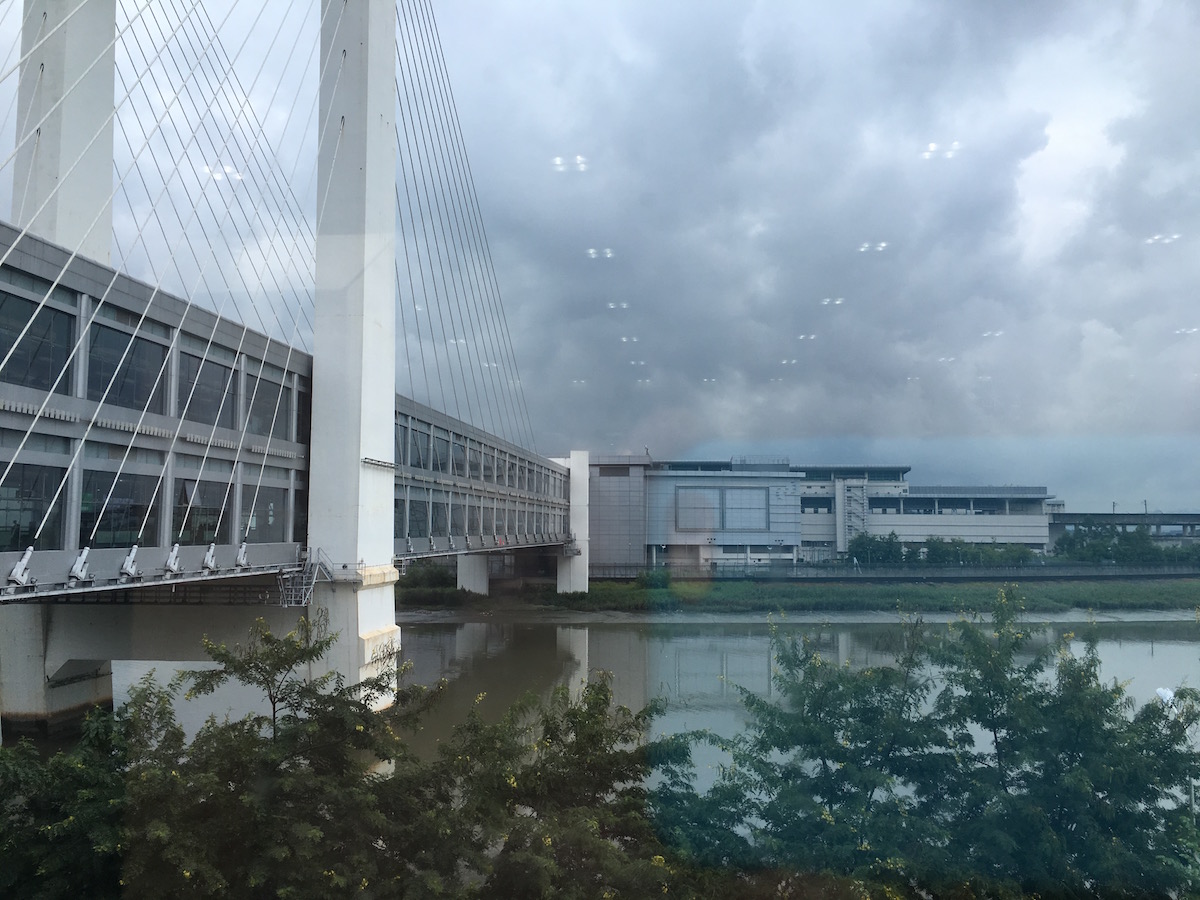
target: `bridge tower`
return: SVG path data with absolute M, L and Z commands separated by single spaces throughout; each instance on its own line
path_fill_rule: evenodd
M 108 265 L 111 253 L 112 223 L 115 0 L 25 0 L 21 44 L 13 196 L 14 224 L 83 256 Z M 112 698 L 111 678 L 102 660 L 76 661 L 61 687 L 51 687 L 49 641 L 63 626 L 51 607 L 38 604 L 0 604 L 0 713 L 10 720 L 47 724 Z
M 321 64 L 312 417 L 313 423 L 309 468 L 310 542 L 333 562 L 334 582 L 320 584 L 313 603 L 329 613 L 330 628 L 342 634 L 334 667 L 345 674 L 358 672 L 400 632 L 395 624 L 393 532 L 395 393 L 395 224 L 394 201 L 397 150 L 395 133 L 395 3 L 322 0 Z
M 333 582 L 318 584 L 312 602 L 341 637 L 326 664 L 352 681 L 371 673 L 375 659 L 386 666 L 386 652 L 399 635 L 394 611 L 393 514 L 395 375 L 395 48 L 396 8 L 393 2 L 322 0 L 313 418 L 309 474 L 309 540 L 333 565 Z M 112 246 L 113 137 L 116 0 L 25 0 L 13 204 L 15 224 L 76 254 L 108 265 Z M 168 658 L 207 633 L 216 640 L 241 640 L 261 608 L 209 607 L 203 617 L 172 617 L 171 634 L 163 634 L 161 612 L 138 607 L 116 608 L 0 603 L 0 711 L 7 720 L 45 726 L 71 717 L 113 696 L 105 652 L 143 655 L 148 640 Z M 75 650 L 92 646 L 97 659 L 76 659 Z M 268 613 L 272 627 L 286 626 L 286 616 Z

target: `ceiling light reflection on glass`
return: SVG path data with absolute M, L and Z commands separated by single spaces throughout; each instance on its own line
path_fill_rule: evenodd
M 870 251 L 880 252 L 884 251 L 888 246 L 888 242 L 884 241 L 880 242 L 863 242 L 858 248 L 858 252 L 872 252 Z
M 570 157 L 557 156 L 551 159 L 553 169 L 559 172 L 574 171 L 578 171 L 582 172 L 587 170 L 588 164 L 587 158 L 581 155 L 577 155 Z
M 958 154 L 962 147 L 959 141 L 954 141 L 947 145 L 941 145 L 933 142 L 929 143 L 921 154 L 922 158 L 927 159 L 933 159 L 938 158 L 949 159 L 953 158 Z
M 216 181 L 221 181 L 227 178 L 238 181 L 242 180 L 242 174 L 233 167 L 229 165 L 219 165 L 213 166 L 205 165 L 202 170 Z
M 821 305 L 841 305 L 845 302 L 843 297 L 832 298 L 826 297 L 821 300 Z
M 1173 234 L 1156 234 L 1145 239 L 1145 244 L 1169 244 L 1179 240 L 1183 235 L 1174 232 Z
M 611 310 L 620 309 L 628 309 L 629 304 L 626 302 L 607 302 L 607 308 Z

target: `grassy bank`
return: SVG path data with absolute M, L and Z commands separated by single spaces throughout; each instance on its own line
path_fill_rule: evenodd
M 987 608 L 995 598 L 999 586 L 994 582 L 884 584 L 723 582 L 678 582 L 666 588 L 649 588 L 626 582 L 593 581 L 587 594 L 557 595 L 549 591 L 538 592 L 527 599 L 561 608 L 587 610 L 732 612 L 745 611 L 891 611 L 899 607 L 911 610 L 952 612 L 962 608 Z M 1073 609 L 1087 610 L 1194 609 L 1200 606 L 1200 579 L 1161 580 L 1038 582 L 1018 585 L 1018 593 L 1026 598 L 1029 612 L 1058 612 Z

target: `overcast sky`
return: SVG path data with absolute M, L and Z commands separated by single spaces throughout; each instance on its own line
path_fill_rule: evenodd
M 575 447 L 601 452 L 650 451 L 657 458 L 780 453 L 799 463 L 893 463 L 913 465 L 913 483 L 1043 483 L 1073 509 L 1200 509 L 1200 128 L 1200 8 L 1191 2 L 1061 3 L 907 2 L 538 2 L 438 3 L 442 39 L 540 451 L 554 454 Z
M 432 0 L 538 451 L 649 452 L 657 458 L 786 455 L 796 464 L 876 463 L 912 466 L 914 484 L 1043 484 L 1074 510 L 1200 508 L 1200 6 L 1189 0 L 1060 3 L 927 0 L 844 3 L 792 2 Z M 212 181 L 210 164 L 229 165 L 228 143 L 173 152 L 177 178 L 161 207 L 184 219 L 199 192 L 225 193 L 213 216 L 224 217 L 258 172 L 284 173 L 301 207 L 316 208 L 314 180 L 303 149 L 313 143 L 315 13 L 277 16 L 281 3 L 211 1 L 212 15 L 274 149 L 274 163 L 234 165 L 239 180 Z M 282 243 L 303 250 L 297 227 L 269 210 L 245 232 L 190 217 L 196 247 L 221 228 L 235 236 L 228 258 L 249 273 L 243 282 L 275 297 L 281 289 L 251 264 Z M 171 104 L 188 65 L 185 52 L 125 107 L 150 121 Z M 165 235 L 122 266 L 144 278 L 177 242 Z M 118 248 L 141 213 L 136 195 L 115 202 Z M 119 96 L 148 65 L 144 49 L 125 52 Z M 261 79 L 252 52 L 270 36 L 279 77 Z M 117 173 L 142 137 L 121 127 L 116 141 Z M 208 132 L 188 120 L 174 126 L 180 145 Z M 0 19 L 11 45 L 18 20 L 14 5 Z M 459 352 L 450 327 L 433 344 Z M 16 87 L 11 77 L 0 88 L 7 109 Z M 161 8 L 122 2 L 127 15 Z M 143 45 L 162 44 L 149 20 Z

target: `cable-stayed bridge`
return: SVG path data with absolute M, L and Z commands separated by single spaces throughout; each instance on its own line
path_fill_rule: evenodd
M 199 2 L 195 0 L 26 0 L 0 10 L 0 103 L 6 130 L 0 143 L 0 236 L 0 577 L 0 710 L 9 722 L 45 722 L 105 697 L 108 659 L 190 657 L 200 630 L 234 639 L 264 610 L 284 624 L 292 606 L 315 607 L 342 636 L 333 666 L 353 677 L 378 663 L 397 639 L 392 588 L 399 566 L 416 557 L 455 554 L 462 586 L 487 592 L 489 554 L 536 551 L 556 560 L 560 590 L 586 590 L 586 533 L 577 544 L 571 528 L 586 529 L 586 453 L 555 461 L 537 454 L 481 215 L 428 0 L 363 0 Z

